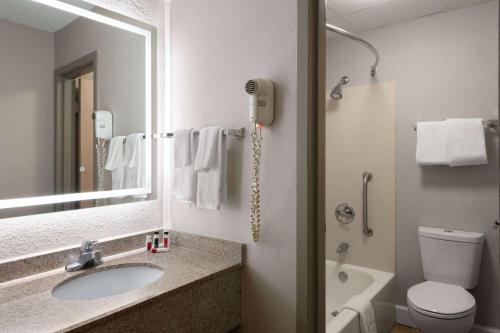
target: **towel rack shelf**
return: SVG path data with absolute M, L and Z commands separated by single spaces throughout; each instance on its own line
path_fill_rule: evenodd
M 226 136 L 232 136 L 237 138 L 241 138 L 245 137 L 245 129 L 246 128 L 242 127 L 240 128 L 236 128 L 224 129 L 224 133 L 222 133 Z M 155 138 L 172 138 L 174 137 L 174 133 L 172 132 L 163 132 L 152 135 Z M 195 130 L 195 134 L 199 134 L 199 132 Z
M 495 119 L 490 119 L 488 120 L 483 120 L 483 126 L 487 129 L 495 131 L 498 131 L 499 129 L 499 120 Z M 417 125 L 415 123 L 413 127 L 414 131 L 418 130 L 417 129 Z

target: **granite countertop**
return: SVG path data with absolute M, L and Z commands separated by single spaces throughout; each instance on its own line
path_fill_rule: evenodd
M 242 263 L 239 258 L 218 256 L 178 246 L 172 246 L 170 252 L 153 254 L 140 249 L 105 258 L 103 264 L 97 267 L 78 272 L 66 273 L 63 268 L 7 282 L 0 284 L 0 332 L 5 333 L 38 332 L 65 332 L 132 306 L 147 301 L 154 301 L 155 297 L 169 293 L 173 293 L 178 289 L 206 279 L 214 275 L 240 267 Z M 87 274 L 91 271 L 98 270 L 111 266 L 142 263 L 156 266 L 164 270 L 164 275 L 157 281 L 141 289 L 110 297 L 92 300 L 72 301 L 57 299 L 51 295 L 52 288 L 65 279 L 81 274 Z

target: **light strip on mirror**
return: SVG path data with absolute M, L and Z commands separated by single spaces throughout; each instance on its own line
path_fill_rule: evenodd
M 148 193 L 145 188 L 135 188 L 137 189 L 114 190 L 110 191 L 94 192 L 77 193 L 56 195 L 24 198 L 0 200 L 0 209 L 17 208 L 21 207 L 34 206 L 80 201 L 86 200 L 90 200 L 114 197 L 130 196 L 135 195 L 143 195 Z
M 100 14 L 95 13 L 79 7 L 72 5 L 56 0 L 31 0 L 31 1 L 55 8 L 63 11 L 83 17 L 118 28 L 139 34 L 145 36 L 150 35 L 150 31 L 120 21 Z
M 148 194 L 152 192 L 151 176 L 152 158 L 152 151 L 151 112 L 152 114 L 151 91 L 152 70 L 151 65 L 151 32 L 147 30 L 83 9 L 57 0 L 31 0 L 31 1 L 45 5 L 108 25 L 128 31 L 139 34 L 145 37 L 145 96 L 146 126 L 145 130 L 146 138 L 146 187 L 142 188 L 80 193 L 65 194 L 0 200 L 0 210 L 4 209 L 54 204 L 117 197 Z
M 152 91 L 151 82 L 152 78 L 151 49 L 151 33 L 147 32 L 149 33 L 145 37 L 146 41 L 145 46 L 145 70 L 146 74 L 145 83 L 145 99 L 146 121 L 145 125 L 146 143 L 146 182 L 145 186 L 149 193 L 153 192 L 152 191 L 152 186 L 151 182 L 152 174 L 152 133 L 151 129 L 152 117 Z

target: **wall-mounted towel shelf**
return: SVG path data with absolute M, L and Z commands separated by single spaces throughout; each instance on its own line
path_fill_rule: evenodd
M 241 138 L 245 137 L 245 129 L 245 127 L 238 128 L 224 129 L 224 135 L 227 136 L 232 136 L 237 138 Z M 152 135 L 155 138 L 172 138 L 174 137 L 174 133 L 172 132 L 163 132 Z M 195 135 L 196 134 L 200 133 L 197 131 L 195 131 Z
M 495 119 L 490 119 L 488 120 L 483 120 L 483 126 L 487 129 L 495 131 L 498 131 L 499 129 L 499 120 Z M 417 126 L 415 123 L 413 128 L 415 132 L 417 130 Z

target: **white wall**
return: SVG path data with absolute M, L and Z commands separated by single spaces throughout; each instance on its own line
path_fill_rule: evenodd
M 297 2 L 288 0 L 174 0 L 172 4 L 172 73 L 173 129 L 216 125 L 231 127 L 246 126 L 248 131 L 245 140 L 230 139 L 228 158 L 228 199 L 220 211 L 209 211 L 190 208 L 175 201 L 172 205 L 172 225 L 175 229 L 247 243 L 246 264 L 243 273 L 243 332 L 294 332 L 296 320 L 296 217 L 297 127 Z M 263 219 L 262 240 L 257 244 L 252 243 L 249 220 L 250 184 L 250 129 L 248 109 L 248 97 L 243 90 L 247 79 L 262 77 L 273 80 L 276 85 L 276 119 L 272 127 L 263 130 L 262 187 L 262 215 Z
M 52 33 L 47 32 L 4 20 L 0 20 L 0 41 L 4 46 L 0 48 L 0 131 L 2 140 L 0 142 L 0 199 L 8 199 L 38 195 L 52 195 L 54 190 L 54 163 L 53 159 L 54 149 L 53 135 L 54 128 L 53 87 L 54 49 L 54 37 Z
M 42 251 L 51 250 L 64 246 L 76 244 L 85 239 L 99 239 L 127 234 L 157 227 L 161 227 L 161 212 L 162 208 L 161 199 L 162 189 L 159 188 L 159 200 L 72 211 L 5 219 L 0 220 L 0 234 L 2 238 L 0 245 L 0 260 Z M 159 66 L 160 70 L 159 91 L 163 92 L 164 48 L 164 9 L 165 3 L 161 0 L 89 0 L 88 2 L 107 8 L 157 26 L 159 30 Z M 158 110 L 162 110 L 159 115 L 159 122 L 163 121 L 163 94 L 160 94 Z M 158 175 L 157 183 L 162 184 L 162 174 Z M 160 154 L 158 167 L 161 171 L 162 159 Z
M 397 242 L 396 265 L 398 285 L 397 303 L 406 304 L 406 290 L 412 285 L 423 281 L 417 236 L 417 225 L 453 228 L 483 232 L 486 236 L 480 282 L 474 293 L 478 302 L 476 321 L 481 325 L 500 327 L 500 318 L 497 310 L 500 306 L 500 264 L 498 231 L 492 230 L 491 225 L 498 215 L 498 171 L 497 136 L 488 135 L 488 150 L 490 162 L 488 166 L 454 168 L 442 167 L 418 167 L 415 163 L 415 135 L 412 124 L 420 120 L 441 120 L 450 117 L 482 117 L 486 119 L 498 117 L 498 1 L 493 1 L 485 4 L 426 17 L 398 25 L 365 32 L 361 35 L 376 46 L 381 55 L 381 62 L 377 74 L 377 81 L 396 80 L 397 144 L 397 216 Z M 333 87 L 342 75 L 350 75 L 352 85 L 369 82 L 369 68 L 373 60 L 372 54 L 362 46 L 347 40 L 338 38 L 328 42 L 327 55 L 328 66 L 327 77 L 327 87 Z

